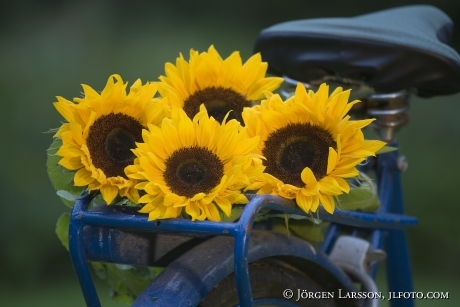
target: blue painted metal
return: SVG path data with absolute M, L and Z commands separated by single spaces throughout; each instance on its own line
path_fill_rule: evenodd
M 69 247 L 71 258 L 79 280 L 86 303 L 88 307 L 97 307 L 101 306 L 89 265 L 85 250 L 88 242 L 84 242 L 83 239 L 82 232 L 84 224 L 73 217 L 77 210 L 73 210 L 71 221 L 69 228 Z
M 195 247 L 170 264 L 138 298 L 134 306 L 147 306 L 154 299 L 156 304 L 160 306 L 172 306 L 176 307 L 197 306 L 206 294 L 217 284 L 236 270 L 235 265 L 241 264 L 241 260 L 234 252 L 238 247 L 234 246 L 234 239 L 230 237 L 214 237 Z M 297 260 L 302 259 L 305 265 L 321 267 L 323 271 L 328 273 L 345 292 L 354 290 L 354 285 L 347 275 L 332 263 L 325 254 L 318 252 L 307 242 L 295 237 L 263 230 L 252 230 L 251 235 L 251 247 L 248 251 L 244 263 L 249 263 L 270 257 L 291 257 Z M 238 294 L 241 290 L 245 294 L 239 297 L 241 306 L 253 306 L 250 289 L 243 279 L 247 277 L 240 275 L 235 278 Z M 246 270 L 244 264 L 238 269 Z M 327 283 L 332 284 L 330 278 Z
M 389 230 L 386 239 L 387 263 L 387 278 L 388 288 L 390 292 L 396 291 L 409 292 L 414 291 L 413 284 L 413 278 L 409 247 L 407 236 L 405 232 L 401 230 Z M 397 214 L 401 214 L 405 212 L 401 173 L 398 167 L 398 163 L 399 153 L 396 151 L 385 154 L 383 159 L 378 159 L 379 196 L 382 202 L 381 211 L 390 212 Z M 391 301 L 391 307 L 410 307 L 415 306 L 415 299 L 397 299 Z
M 398 161 L 400 154 L 398 150 L 387 153 L 379 155 L 376 159 L 376 166 L 377 184 L 379 197 L 381 202 L 381 206 L 374 216 L 378 217 L 379 221 L 386 218 L 394 223 L 394 227 L 371 227 L 370 238 L 371 246 L 376 249 L 384 249 L 387 255 L 386 265 L 387 273 L 387 282 L 389 291 L 402 292 L 409 292 L 413 291 L 413 279 L 408 240 L 403 226 L 416 225 L 419 219 L 404 215 L 403 185 L 401 175 L 401 171 L 398 166 Z M 329 228 L 322 246 L 322 250 L 329 253 L 337 237 L 343 230 L 345 225 L 350 226 L 351 222 L 341 223 L 340 211 L 337 219 L 331 220 L 333 223 Z M 415 299 L 400 299 L 390 301 L 391 307 L 411 307 L 415 305 Z M 377 274 L 378 263 L 374 263 L 371 269 L 371 276 L 375 278 Z M 351 225 L 357 228 L 354 230 L 362 228 L 363 223 Z M 370 223 L 371 218 L 366 214 L 363 219 Z M 395 140 L 391 145 L 397 149 L 398 145 Z M 346 212 L 350 213 L 355 217 L 355 212 Z
M 98 255 L 109 258 L 115 255 L 112 250 L 117 247 L 110 247 L 103 236 L 110 234 L 100 229 L 114 229 L 146 233 L 173 233 L 202 236 L 234 237 L 234 250 L 230 253 L 233 260 L 231 268 L 235 273 L 241 306 L 252 306 L 252 296 L 248 266 L 249 258 L 252 253 L 250 245 L 254 220 L 263 208 L 285 213 L 308 216 L 290 201 L 279 197 L 268 195 L 250 195 L 250 202 L 246 205 L 240 218 L 237 222 L 192 221 L 187 219 L 172 219 L 156 221 L 148 221 L 146 215 L 121 213 L 106 206 L 99 209 L 90 209 L 91 195 L 87 195 L 76 201 L 72 213 L 69 234 L 70 252 L 87 305 L 93 307 L 99 307 L 100 303 L 88 263 L 91 259 L 88 255 Z M 385 248 L 388 254 L 388 270 L 390 291 L 412 291 L 412 277 L 405 233 L 404 228 L 418 223 L 416 218 L 404 215 L 402 197 L 402 190 L 399 171 L 397 165 L 398 151 L 381 155 L 377 159 L 379 194 L 383 206 L 377 214 L 361 212 L 337 210 L 333 215 L 321 210 L 315 217 L 332 223 L 331 229 L 328 233 L 322 248 L 325 252 L 329 250 L 342 227 L 352 227 L 360 229 L 367 229 L 373 233 L 373 244 L 378 248 L 383 247 L 384 238 L 388 236 Z M 199 283 L 188 283 L 188 290 L 180 289 L 184 293 L 193 292 L 201 295 L 215 285 L 216 279 L 211 278 L 206 286 L 198 291 L 193 287 Z M 170 282 L 174 280 L 179 283 L 187 281 L 187 274 L 176 272 L 168 277 Z M 280 251 L 279 243 L 269 242 L 274 249 L 262 256 L 272 255 L 276 251 Z M 298 253 L 296 244 L 292 244 L 285 253 L 294 255 Z M 322 264 L 339 277 L 342 273 L 328 264 Z M 83 235 L 92 231 L 99 231 L 99 237 Z M 311 254 L 304 251 L 299 257 L 313 259 Z M 217 277 L 231 273 L 227 270 L 220 271 L 220 275 L 212 271 Z M 412 306 L 406 299 L 403 305 L 392 305 L 393 307 Z M 148 290 L 146 296 L 157 295 L 156 290 Z M 220 267 L 223 262 L 213 262 L 213 266 Z M 320 264 L 323 260 L 314 258 Z M 83 239 L 93 238 L 88 242 Z M 173 306 L 178 306 L 176 301 Z M 161 295 L 166 295 L 164 291 Z

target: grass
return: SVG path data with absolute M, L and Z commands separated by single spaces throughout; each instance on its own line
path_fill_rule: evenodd
M 85 302 L 79 286 L 76 280 L 70 278 L 65 280 L 60 280 L 53 283 L 50 282 L 38 285 L 36 287 L 18 288 L 11 288 L 3 287 L 2 291 L 6 294 L 0 296 L 0 306 L 23 307 L 33 306 L 38 307 L 52 307 L 56 306 L 75 307 L 80 307 L 85 306 Z M 126 307 L 126 304 L 119 303 L 113 300 L 109 296 L 109 290 L 102 285 L 98 285 L 100 299 L 103 307 Z

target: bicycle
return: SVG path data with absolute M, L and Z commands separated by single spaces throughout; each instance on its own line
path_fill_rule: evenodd
M 70 253 L 87 305 L 101 306 L 88 261 L 105 261 L 124 264 L 163 266 L 164 270 L 137 299 L 133 306 L 360 306 L 378 306 L 381 296 L 375 280 L 380 264 L 386 262 L 388 288 L 390 292 L 413 292 L 411 261 L 405 228 L 417 224 L 417 218 L 405 215 L 401 175 L 407 165 L 405 159 L 397 150 L 379 155 L 362 167 L 364 171 L 375 174 L 381 206 L 376 213 L 338 210 L 333 215 L 321 210 L 317 217 L 330 223 L 324 241 L 318 246 L 297 237 L 271 231 L 269 221 L 257 222 L 258 215 L 265 210 L 286 214 L 305 216 L 302 211 L 290 205 L 290 200 L 268 195 L 251 195 L 249 202 L 236 222 L 193 221 L 182 219 L 148 221 L 145 215 L 123 211 L 114 205 L 88 209 L 94 194 L 85 194 L 75 202 L 70 223 Z M 382 139 L 397 149 L 396 132 L 407 123 L 409 98 L 413 94 L 424 97 L 452 94 L 460 91 L 460 57 L 448 44 L 452 34 L 452 22 L 446 14 L 432 6 L 419 5 L 396 8 L 349 18 L 327 18 L 292 21 L 275 25 L 262 31 L 255 44 L 255 51 L 260 52 L 274 74 L 284 77 L 288 86 L 283 93 L 289 95 L 289 84 L 304 83 L 313 88 L 325 81 L 350 88 L 365 102 L 354 114 L 359 117 L 376 117 L 374 127 Z M 391 306 L 414 306 L 414 299 L 391 300 Z M 353 293 L 369 293 L 367 298 L 357 298 Z M 323 297 L 309 297 L 319 292 Z

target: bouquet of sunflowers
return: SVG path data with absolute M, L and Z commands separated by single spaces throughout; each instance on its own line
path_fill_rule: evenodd
M 336 207 L 344 209 L 374 210 L 379 206 L 372 181 L 359 171 L 358 166 L 385 146 L 385 142 L 366 139 L 362 129 L 371 124 L 372 119 L 354 120 L 348 113 L 358 100 L 350 101 L 350 91 L 340 88 L 332 89 L 322 83 L 316 92 L 299 83 L 290 97 L 284 98 L 277 92 L 283 82 L 282 78 L 267 75 L 268 64 L 262 61 L 260 54 L 254 54 L 245 63 L 237 50 L 224 59 L 212 45 L 205 53 L 191 50 L 188 60 L 181 53 L 174 63 L 165 63 L 165 73 L 155 80 L 144 83 L 138 79 L 130 86 L 117 74 L 110 76 L 104 89 L 99 92 L 88 85 L 83 85 L 83 96 L 69 100 L 59 96 L 54 105 L 65 121 L 57 128 L 48 152 L 48 172 L 57 193 L 70 206 L 84 191 L 97 192 L 105 205 L 120 204 L 135 207 L 150 220 L 182 217 L 197 220 L 219 221 L 237 219 L 236 210 L 248 202 L 247 193 L 273 194 L 290 200 L 307 214 L 313 214 L 321 208 L 332 214 Z M 67 211 L 58 221 L 57 234 L 67 246 L 68 216 Z

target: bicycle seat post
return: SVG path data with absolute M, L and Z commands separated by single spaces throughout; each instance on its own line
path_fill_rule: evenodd
M 408 113 L 409 105 L 409 91 L 400 91 L 398 92 L 383 94 L 373 94 L 363 100 L 367 115 L 375 120 L 372 124 L 373 127 L 383 141 L 390 142 L 394 139 L 397 131 L 408 123 L 409 119 Z

